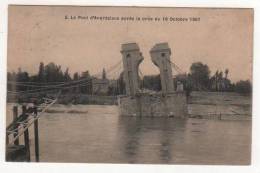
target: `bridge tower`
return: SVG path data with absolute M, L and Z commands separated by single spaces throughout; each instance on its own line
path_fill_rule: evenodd
M 131 96 L 135 96 L 139 91 L 139 83 L 138 68 L 140 64 L 143 60 L 144 59 L 141 52 L 140 51 L 139 46 L 135 43 L 129 43 L 125 44 L 122 44 L 121 48 L 121 52 L 123 57 L 124 78 L 126 86 L 126 94 Z
M 159 44 L 155 44 L 155 46 L 150 50 L 150 54 L 152 58 L 152 62 L 159 68 L 160 72 L 161 85 L 163 94 L 171 93 L 174 92 L 174 86 L 172 74 L 172 70 L 170 60 L 171 50 L 168 45 L 168 43 L 157 43 Z
M 120 115 L 133 116 L 145 116 L 152 117 L 157 116 L 172 117 L 176 117 L 185 118 L 187 114 L 187 107 L 185 93 L 182 91 L 175 92 L 174 87 L 172 75 L 171 63 L 170 59 L 171 51 L 167 43 L 160 43 L 155 45 L 150 51 L 153 63 L 159 68 L 160 72 L 161 84 L 162 88 L 162 92 L 139 92 L 139 86 L 138 65 L 142 62 L 143 58 L 138 46 L 136 43 L 131 43 L 127 44 L 123 44 L 121 52 L 123 56 L 124 73 L 124 77 L 126 85 L 126 96 L 118 96 L 118 103 L 119 107 Z

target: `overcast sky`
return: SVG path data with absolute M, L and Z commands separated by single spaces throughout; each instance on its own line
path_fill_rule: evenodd
M 91 74 L 97 73 L 101 71 L 103 67 L 106 68 L 116 63 L 122 59 L 120 51 L 122 43 L 137 42 L 144 57 L 144 61 L 141 63 L 140 68 L 143 74 L 155 74 L 159 73 L 157 67 L 152 63 L 149 52 L 154 44 L 162 42 L 168 42 L 172 52 L 171 60 L 179 66 L 184 71 L 188 71 L 191 64 L 198 61 L 208 64 L 213 74 L 217 70 L 222 70 L 229 69 L 229 77 L 234 81 L 251 78 L 253 46 L 253 11 L 250 9 L 214 9 L 192 8 L 151 8 L 93 7 L 37 6 L 9 6 L 8 43 L 8 71 L 17 71 L 18 67 L 31 73 L 37 73 L 40 61 L 46 63 L 53 62 L 60 65 L 64 68 L 69 67 L 70 73 L 79 72 L 89 70 Z M 175 22 L 151 21 L 115 21 L 85 20 L 81 19 L 73 20 L 65 19 L 66 14 L 68 16 L 103 16 L 126 17 L 130 16 L 137 17 L 180 17 L 184 18 L 195 17 L 199 17 L 200 21 Z

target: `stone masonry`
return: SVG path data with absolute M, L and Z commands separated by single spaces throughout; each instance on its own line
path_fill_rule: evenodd
M 123 44 L 121 48 L 121 52 L 123 56 L 124 77 L 124 79 L 126 86 L 126 94 L 132 96 L 136 95 L 139 91 L 139 82 L 138 69 L 139 65 L 143 60 L 144 59 L 137 44 L 135 43 L 126 43 L 128 44 Z
M 159 68 L 162 88 L 162 92 L 152 93 L 147 93 L 141 92 L 139 88 L 139 84 L 138 67 L 141 62 L 143 58 L 136 43 L 131 43 L 129 44 L 123 44 L 121 52 L 123 56 L 124 72 L 124 78 L 126 85 L 126 90 L 127 95 L 118 97 L 118 102 L 120 114 L 126 116 L 153 117 L 157 116 L 162 117 L 179 117 L 184 118 L 187 114 L 187 106 L 185 93 L 182 91 L 174 91 L 172 72 L 170 61 L 171 50 L 167 43 L 163 43 L 157 44 L 152 48 L 150 52 L 152 59 L 153 63 Z
M 152 58 L 152 62 L 159 68 L 160 74 L 162 91 L 164 94 L 168 93 L 172 93 L 174 91 L 174 87 L 172 74 L 172 70 L 170 62 L 171 49 L 169 48 L 168 43 L 161 43 L 157 44 L 151 49 L 150 54 Z

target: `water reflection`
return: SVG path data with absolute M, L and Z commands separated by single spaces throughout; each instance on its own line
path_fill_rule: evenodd
M 123 117 L 119 117 L 118 129 L 121 133 L 119 138 L 120 148 L 123 152 L 129 163 L 147 163 L 151 162 L 166 163 L 171 163 L 173 159 L 175 141 L 182 139 L 181 134 L 183 134 L 185 130 L 186 121 L 188 121 L 184 119 L 166 118 L 151 118 Z
M 140 137 L 142 122 L 140 118 L 132 117 L 133 118 L 127 117 L 119 117 L 118 125 L 119 127 L 118 131 L 120 131 L 120 141 L 117 142 L 119 142 L 120 150 L 122 150 L 124 155 L 123 157 L 126 158 L 128 158 L 128 162 L 131 163 L 136 163 L 137 160 L 138 146 L 141 146 L 140 145 L 139 141 Z

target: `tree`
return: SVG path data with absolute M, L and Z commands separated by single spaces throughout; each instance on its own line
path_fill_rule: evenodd
M 16 81 L 19 82 L 29 82 L 30 79 L 29 76 L 28 72 L 23 72 L 20 67 L 18 70 L 18 72 L 16 76 Z M 19 91 L 22 91 L 27 90 L 28 87 L 26 86 L 20 85 L 22 86 L 17 86 L 17 88 L 15 88 Z
M 224 72 L 220 71 L 218 79 L 218 87 L 219 91 L 223 91 L 223 73 Z
M 252 90 L 252 86 L 250 81 L 248 80 L 243 81 L 245 80 L 243 80 L 241 80 L 235 84 L 235 91 L 241 94 L 250 94 Z
M 143 79 L 143 87 L 150 90 L 159 91 L 161 90 L 161 82 L 160 75 L 146 75 L 148 76 L 144 76 Z
M 75 72 L 73 76 L 73 80 L 76 81 L 80 80 L 79 79 L 79 75 L 78 72 Z M 79 93 L 80 89 L 80 87 L 78 86 L 74 88 L 73 87 L 73 91 L 77 93 Z
M 225 79 L 229 78 L 228 77 L 229 70 L 227 69 L 225 69 Z
M 106 79 L 106 72 L 104 68 L 103 67 L 102 75 L 102 79 Z
M 17 91 L 16 85 L 15 84 L 17 76 L 15 72 L 8 72 L 7 75 L 7 81 L 11 83 L 7 83 L 7 90 L 10 91 Z
M 79 75 L 78 72 L 75 72 L 73 76 L 73 80 L 78 80 L 79 79 Z
M 83 82 L 85 83 L 81 82 L 82 86 L 80 88 L 81 93 L 90 94 L 92 94 L 92 79 L 90 75 L 88 70 L 84 72 L 82 72 L 80 79 L 82 79 L 82 81 L 85 81 Z
M 193 62 L 190 68 L 190 76 L 192 80 L 193 89 L 198 90 L 207 90 L 209 86 L 209 81 L 210 72 L 209 67 L 207 65 L 200 62 L 195 62 L 194 64 Z
M 230 90 L 231 82 L 228 78 L 229 69 L 228 71 L 228 69 L 225 69 L 225 73 L 224 82 L 224 87 L 225 91 Z
M 67 81 L 65 82 L 70 81 L 71 81 L 71 78 L 69 72 L 69 68 L 66 68 L 65 72 L 64 73 L 64 81 Z
M 120 74 L 117 82 L 118 86 L 118 90 L 119 94 L 125 94 L 126 93 L 125 84 L 124 78 L 123 75 L 124 77 L 124 72 L 120 72 L 122 73 Z
M 47 64 L 44 69 L 46 77 L 46 82 L 63 82 L 64 80 L 63 71 L 62 73 L 61 66 L 59 65 L 57 65 L 52 62 L 48 64 Z
M 44 69 L 44 63 L 42 62 L 40 62 L 38 74 L 38 81 L 41 82 L 45 82 L 45 78 Z
M 14 72 L 10 73 L 12 72 L 8 72 L 7 75 L 7 81 L 11 81 L 15 82 L 16 80 L 16 73 Z

